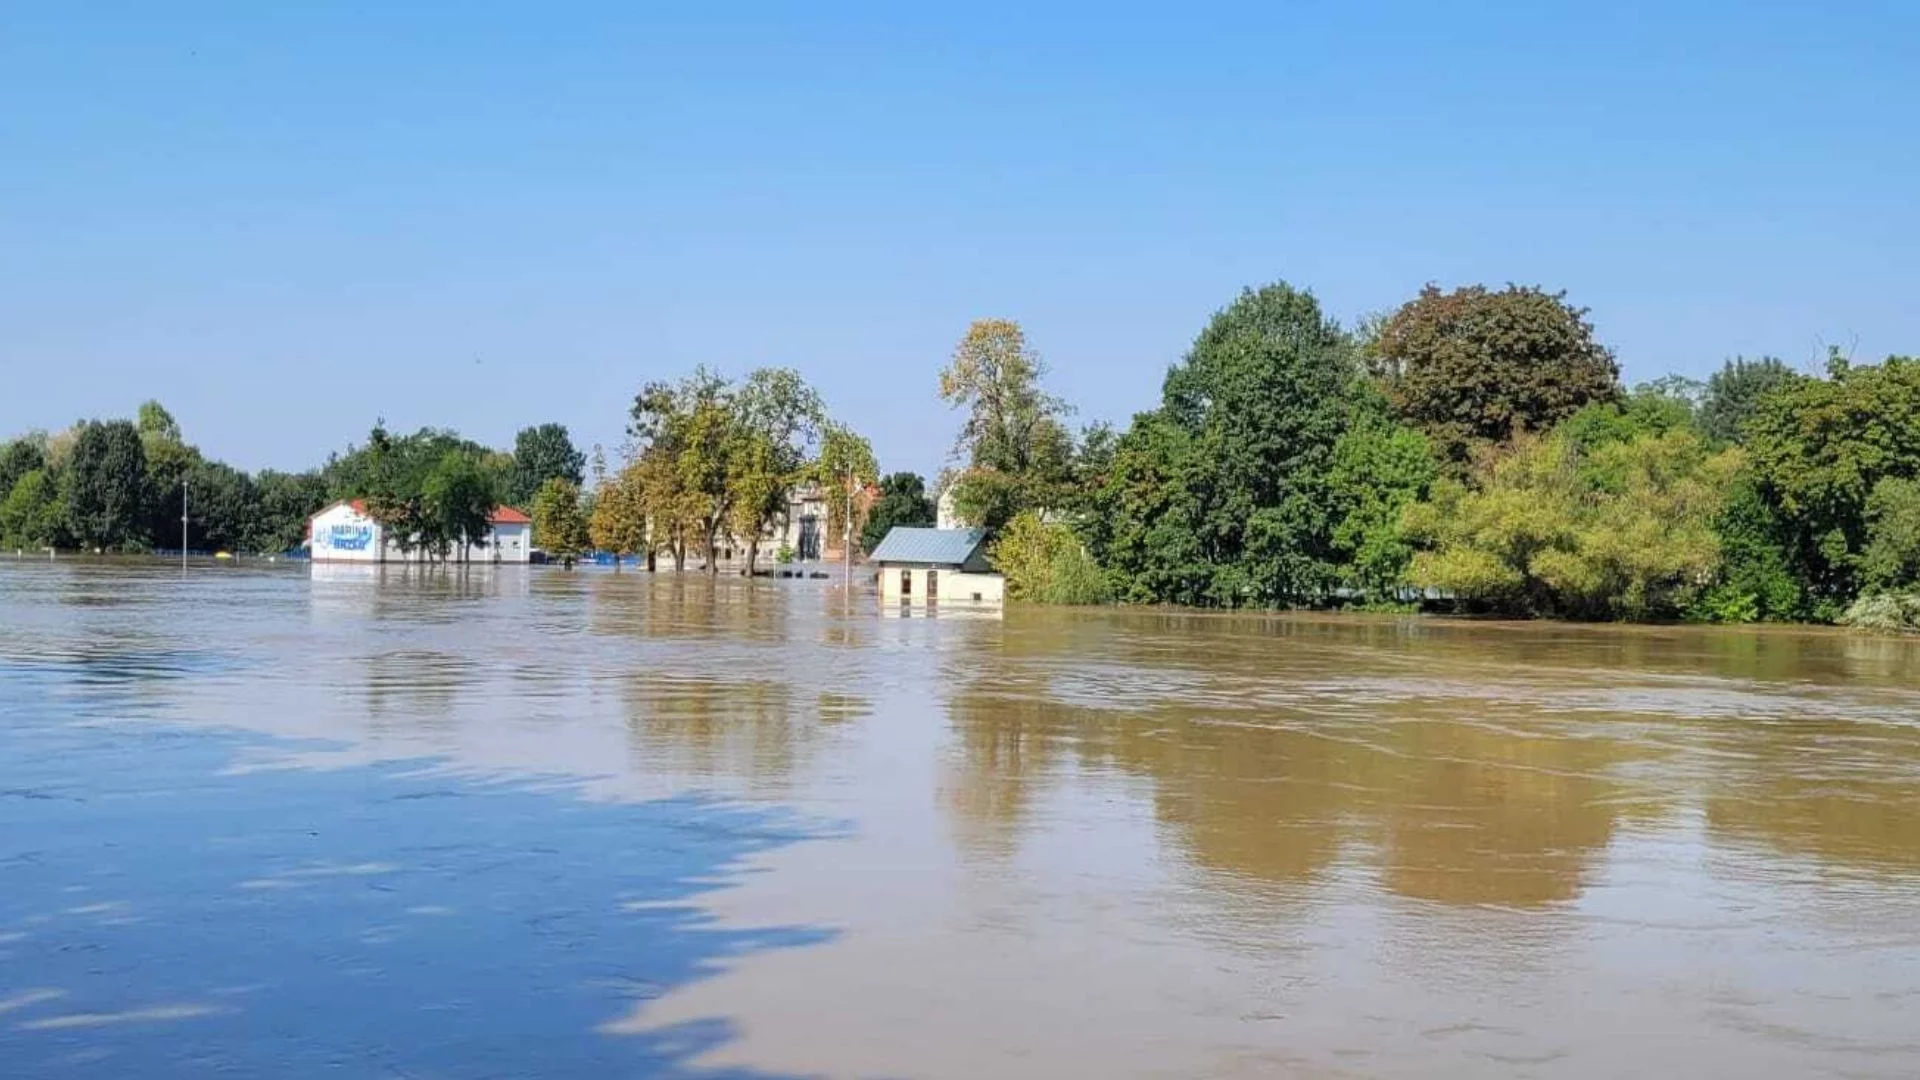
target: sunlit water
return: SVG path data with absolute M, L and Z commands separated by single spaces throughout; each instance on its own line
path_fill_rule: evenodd
M 1067 1076 L 1920 1076 L 1920 645 L 1821 631 L 1600 628 L 1334 617 L 1234 617 L 1135 612 L 1011 612 L 1004 618 L 882 618 L 871 595 L 816 582 L 516 569 L 463 572 L 0 562 L 0 1076 L 660 1076 L 1060 1077 Z

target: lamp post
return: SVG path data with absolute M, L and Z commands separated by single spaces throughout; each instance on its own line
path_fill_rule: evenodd
M 183 572 L 187 570 L 188 510 L 188 479 L 182 476 L 182 493 L 181 540 L 182 544 L 181 555 L 181 563 Z

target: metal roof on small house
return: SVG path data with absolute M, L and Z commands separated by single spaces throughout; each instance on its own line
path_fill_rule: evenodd
M 946 529 L 896 526 L 890 530 L 869 556 L 870 561 L 877 563 L 914 563 L 948 565 L 963 565 L 971 560 L 985 539 L 985 530 L 977 528 Z

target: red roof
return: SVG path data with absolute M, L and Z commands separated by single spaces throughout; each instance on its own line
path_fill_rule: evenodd
M 509 524 L 531 524 L 531 518 L 524 513 L 514 508 L 506 506 L 500 506 L 495 508 L 489 522 L 496 525 Z

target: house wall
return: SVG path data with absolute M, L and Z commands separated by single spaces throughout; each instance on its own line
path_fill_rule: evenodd
M 344 503 L 325 509 L 310 521 L 311 558 L 319 562 L 357 562 L 366 563 L 426 561 L 429 557 L 421 551 L 404 552 L 386 536 L 382 527 L 370 517 Z M 530 525 L 521 523 L 495 525 L 485 546 L 471 545 L 456 548 L 449 556 L 452 561 L 475 562 L 528 563 L 531 551 Z
M 369 517 L 354 510 L 351 505 L 341 504 L 327 508 L 310 521 L 311 556 L 315 561 L 338 562 L 386 562 L 385 541 L 381 527 Z
M 1004 580 L 999 574 L 964 572 L 959 566 L 911 565 L 886 564 L 879 572 L 879 586 L 882 603 L 891 606 L 906 603 L 920 605 L 929 603 L 961 606 L 973 604 L 996 606 L 1003 604 Z M 903 591 L 903 577 L 910 573 L 912 577 L 912 589 L 909 594 Z M 929 571 L 936 573 L 933 585 L 938 595 L 929 592 Z

